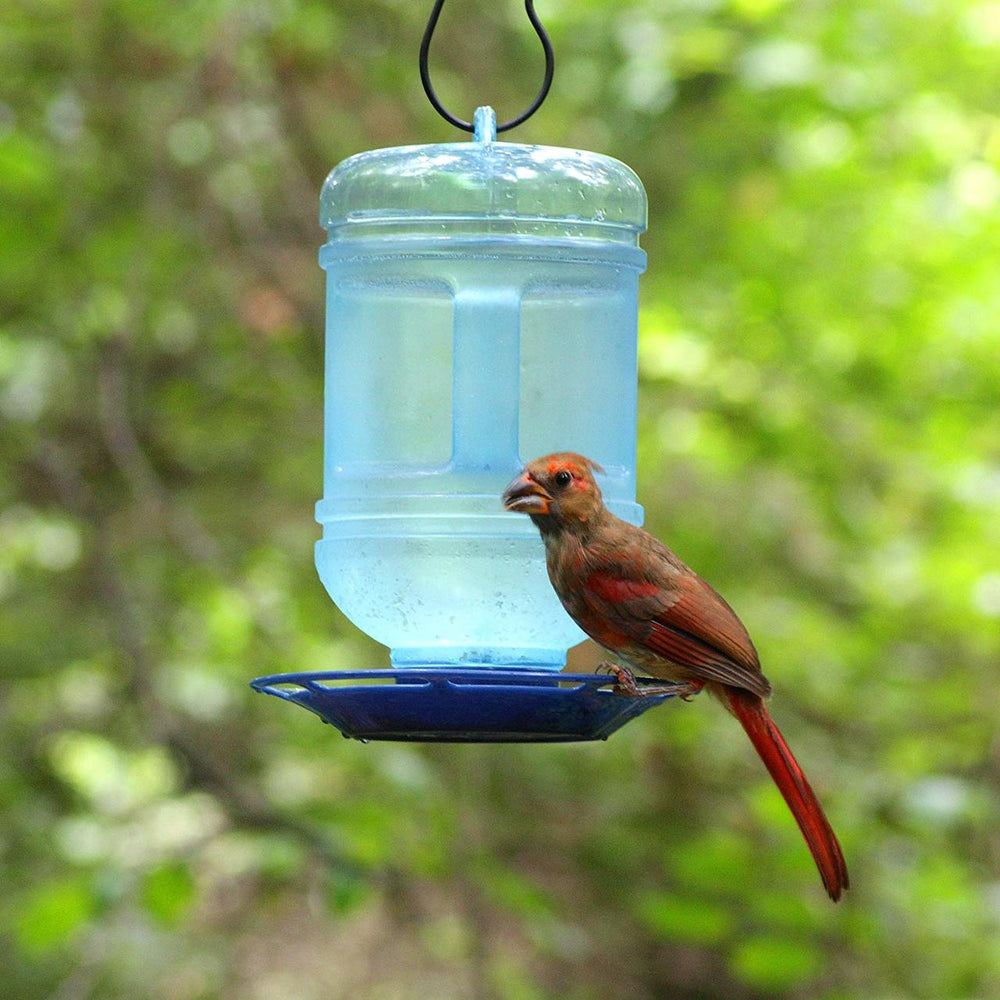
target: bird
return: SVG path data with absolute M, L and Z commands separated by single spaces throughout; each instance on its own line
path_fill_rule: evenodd
M 605 664 L 616 676 L 618 693 L 636 695 L 650 691 L 636 685 L 632 669 L 681 686 L 674 690 L 686 700 L 705 688 L 721 702 L 742 726 L 789 807 L 805 839 L 829 897 L 836 902 L 849 886 L 849 875 L 840 844 L 816 796 L 765 705 L 772 691 L 746 628 L 728 603 L 662 542 L 644 529 L 622 520 L 607 509 L 594 474 L 605 471 L 597 463 L 575 452 L 558 452 L 529 461 L 502 493 L 503 509 L 528 515 L 542 536 L 549 579 L 564 608 L 585 634 L 628 665 Z

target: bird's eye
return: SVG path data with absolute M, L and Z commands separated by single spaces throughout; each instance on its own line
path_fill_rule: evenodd
M 555 475 L 554 480 L 557 486 L 564 488 L 569 485 L 573 478 L 571 473 L 565 469 L 558 471 Z

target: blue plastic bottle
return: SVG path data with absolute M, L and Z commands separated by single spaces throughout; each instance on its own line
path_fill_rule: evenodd
M 327 278 L 324 495 L 316 510 L 324 535 L 315 548 L 318 572 L 332 599 L 357 626 L 389 648 L 396 667 L 485 665 L 561 669 L 568 648 L 584 638 L 559 605 L 547 579 L 541 540 L 528 518 L 501 510 L 500 491 L 526 460 L 556 450 L 577 450 L 605 466 L 599 482 L 612 511 L 638 524 L 643 512 L 635 502 L 637 286 L 646 258 L 637 241 L 646 221 L 646 197 L 638 177 L 624 164 L 606 156 L 575 150 L 497 142 L 492 109 L 479 108 L 473 142 L 392 148 L 357 154 L 336 167 L 323 186 L 320 218 L 330 237 L 319 256 Z

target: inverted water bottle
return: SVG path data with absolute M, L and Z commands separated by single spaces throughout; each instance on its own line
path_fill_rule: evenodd
M 486 107 L 476 110 L 473 141 L 366 151 L 343 162 L 328 176 L 321 194 L 321 221 L 330 236 L 319 257 L 327 275 L 324 488 L 316 513 L 324 534 L 315 549 L 318 572 L 333 602 L 364 632 L 390 648 L 393 667 L 500 667 L 559 670 L 568 648 L 584 638 L 560 606 L 547 579 L 541 542 L 528 519 L 503 512 L 498 495 L 526 460 L 550 452 L 570 449 L 597 460 L 606 472 L 598 479 L 611 511 L 637 524 L 643 515 L 635 500 L 638 278 L 646 262 L 637 240 L 646 222 L 646 197 L 640 181 L 626 164 L 593 152 L 496 141 L 495 114 Z

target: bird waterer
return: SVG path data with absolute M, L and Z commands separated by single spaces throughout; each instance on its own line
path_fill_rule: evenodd
M 399 147 L 360 153 L 334 168 L 322 188 L 320 218 L 329 238 L 319 255 L 327 280 L 323 499 L 316 505 L 323 536 L 316 546 L 317 571 L 331 598 L 354 624 L 390 649 L 392 669 L 281 675 L 254 680 L 257 689 L 300 703 L 358 738 L 490 741 L 600 739 L 663 697 L 634 698 L 615 692 L 609 675 L 561 675 L 568 648 L 585 638 L 562 608 L 547 579 L 542 542 L 529 519 L 502 511 L 499 494 L 527 459 L 568 449 L 590 455 L 606 469 L 599 481 L 610 510 L 638 524 L 643 512 L 635 501 L 638 278 L 646 262 L 637 240 L 646 222 L 646 193 L 632 169 L 609 157 L 579 150 L 498 142 L 494 112 L 478 108 L 471 142 Z

